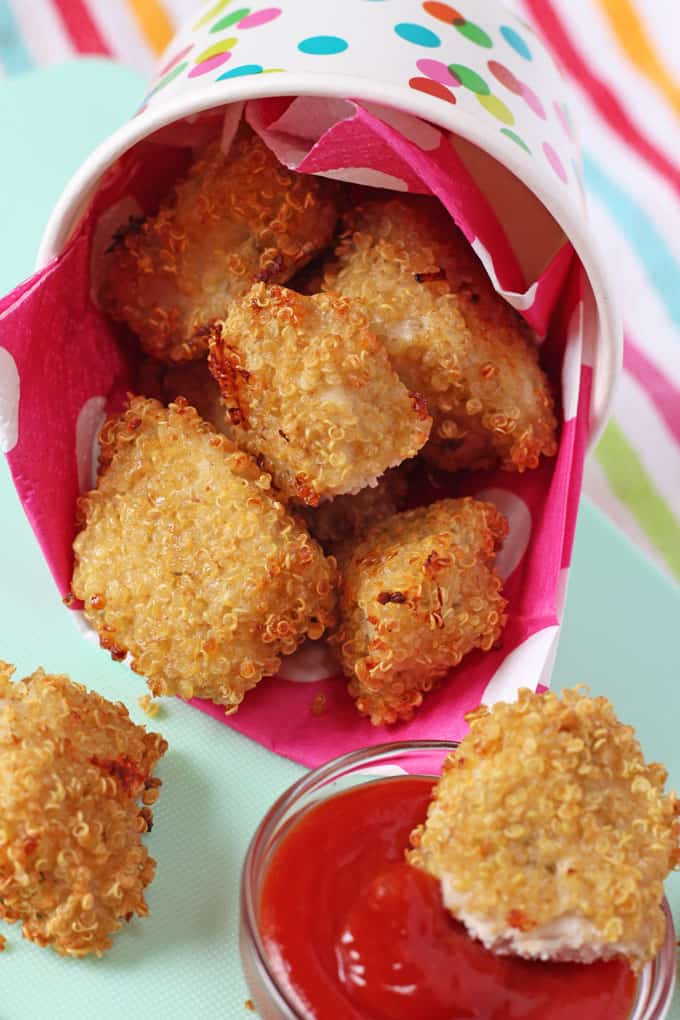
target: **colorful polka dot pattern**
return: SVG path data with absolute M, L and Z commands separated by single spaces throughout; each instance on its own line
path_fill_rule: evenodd
M 494 77 L 506 88 L 515 95 L 521 96 L 536 115 L 545 120 L 546 112 L 539 98 L 530 86 L 518 80 L 511 70 L 497 61 L 491 60 L 487 66 Z
M 429 29 L 418 24 L 410 23 L 399 23 L 395 25 L 395 31 L 398 36 L 409 43 L 430 48 L 435 48 L 441 46 L 441 41 L 438 35 Z
M 188 46 L 182 51 L 174 56 L 165 66 L 163 70 L 167 71 L 145 97 L 138 112 L 143 112 L 149 102 L 155 95 L 179 76 L 189 67 L 188 61 L 182 61 L 182 55 L 186 56 L 194 46 Z
M 504 25 L 500 30 L 501 34 L 506 41 L 516 53 L 528 61 L 532 61 L 532 53 L 524 38 L 512 27 Z
M 208 9 L 196 22 L 193 26 L 193 31 L 198 31 L 211 21 L 212 19 L 218 15 L 227 7 L 231 0 L 218 0 L 220 1 Z
M 507 127 L 501 128 L 501 133 L 512 140 L 531 156 L 531 150 L 524 140 L 515 132 Z
M 210 29 L 210 33 L 214 34 L 240 22 L 250 14 L 250 10 L 247 8 L 242 8 L 227 15 L 214 23 Z
M 463 86 L 477 95 L 488 95 L 491 91 L 487 83 L 482 77 L 469 67 L 459 64 L 451 64 L 449 69 Z
M 557 152 L 548 142 L 544 142 L 542 146 L 543 151 L 550 165 L 558 177 L 565 183 L 567 182 L 567 174 L 563 164 Z
M 319 35 L 306 38 L 301 41 L 298 45 L 300 52 L 311 55 L 328 56 L 340 53 L 347 49 L 348 45 L 345 39 L 338 36 L 326 35 Z
M 477 96 L 479 103 L 494 117 L 498 120 L 507 125 L 515 125 L 515 120 L 514 115 L 501 99 L 492 94 L 483 94 Z
M 422 5 L 425 12 L 443 23 L 453 25 L 464 22 L 465 18 L 457 10 L 446 3 L 440 2 L 432 2 L 428 0 Z
M 241 29 L 250 29 L 257 28 L 270 22 L 277 18 L 281 13 L 281 9 L 273 7 L 251 13 L 240 22 L 238 26 Z
M 574 141 L 574 133 L 568 108 L 564 102 L 555 101 L 553 105 L 557 118 L 564 131 L 564 132 L 570 141 Z
M 470 21 L 456 9 L 445 3 L 437 2 L 425 2 L 422 7 L 426 12 L 444 23 L 452 25 L 463 37 L 483 48 L 492 48 L 493 44 L 492 40 L 487 32 L 474 22 Z
M 470 41 L 485 48 L 491 48 L 493 45 L 491 37 L 481 27 L 465 18 L 458 10 L 445 3 L 439 2 L 428 2 L 422 3 L 425 12 L 440 21 L 453 26 L 459 33 Z
M 406 21 L 394 15 L 390 0 L 365 0 L 367 16 L 369 8 L 391 12 L 378 24 L 392 35 L 392 44 L 411 62 L 407 82 L 411 90 L 452 105 L 472 106 L 494 122 L 501 135 L 527 155 L 543 160 L 561 182 L 572 182 L 574 137 L 566 108 L 562 102 L 539 93 L 528 67 L 541 57 L 528 29 L 503 19 L 485 25 L 474 20 L 475 6 L 468 0 L 457 6 L 442 0 L 421 0 L 412 6 Z M 258 48 L 246 47 L 239 62 L 239 40 L 275 24 L 286 8 L 286 0 L 281 0 L 282 6 L 265 5 L 265 0 L 218 0 L 207 7 L 190 28 L 194 34 L 166 61 L 142 106 L 179 78 L 201 82 L 224 81 L 282 70 L 278 67 L 266 67 Z M 354 21 L 346 22 L 347 33 L 337 34 L 338 18 L 322 18 L 313 4 L 303 22 L 310 34 L 299 32 L 299 17 L 292 18 L 299 34 L 290 37 L 290 21 L 274 30 L 280 32 L 282 54 L 292 44 L 299 55 L 298 64 L 307 57 L 310 71 L 345 70 L 342 54 L 352 52 Z M 272 47 L 271 33 L 264 51 L 277 62 L 277 49 Z M 405 13 L 408 7 L 396 0 L 394 7 Z M 354 45 L 366 42 L 358 34 Z M 532 78 L 532 86 L 523 78 Z
M 493 92 L 488 80 L 480 71 L 466 64 L 421 58 L 415 64 L 422 76 L 413 77 L 408 81 L 411 88 L 451 103 L 457 102 L 451 89 L 461 87 L 472 93 L 481 107 L 497 121 L 504 125 L 500 130 L 502 134 L 531 156 L 533 150 L 515 129 L 516 117 L 509 105 L 498 95 Z M 439 22 L 452 27 L 469 41 L 480 47 L 492 50 L 495 42 L 489 33 L 473 22 L 469 21 L 461 11 L 439 0 L 426 0 L 422 5 L 424 13 Z M 505 63 L 492 59 L 487 61 L 486 68 L 503 89 L 522 100 L 537 118 L 545 122 L 548 118 L 544 104 L 533 88 L 519 78 Z M 500 36 L 517 55 L 530 62 L 533 58 L 531 49 L 522 35 L 515 29 L 503 24 L 500 28 Z M 568 179 L 564 164 L 553 145 L 544 140 L 541 147 L 549 166 L 562 182 L 567 183 Z M 401 24 L 394 27 L 397 33 L 418 45 L 433 45 L 423 42 L 425 27 Z M 554 112 L 564 133 L 571 139 L 570 125 L 564 104 L 554 103 Z M 437 35 L 437 45 L 441 45 L 443 40 Z M 409 30 L 408 35 L 402 35 L 405 27 Z
M 172 69 L 190 53 L 193 48 L 193 44 L 189 44 L 174 55 L 162 68 L 159 73 L 159 78 L 163 78 Z
M 429 78 L 438 83 L 452 87 L 457 87 L 461 85 L 460 79 L 452 73 L 449 66 L 440 61 L 429 59 L 422 59 L 417 62 L 417 69 Z
M 262 73 L 264 69 L 260 65 L 254 64 L 249 64 L 247 65 L 241 65 L 230 70 L 220 75 L 217 79 L 218 82 L 227 79 L 245 76 Z
M 188 78 L 200 77 L 211 72 L 225 63 L 231 58 L 231 50 L 236 44 L 237 40 L 234 38 L 228 38 L 212 45 L 203 51 L 194 61 L 194 66 L 188 74 Z
M 159 73 L 159 79 L 143 101 L 143 110 L 151 98 L 186 71 L 188 79 L 201 78 L 220 68 L 231 59 L 231 52 L 238 42 L 238 37 L 230 37 L 218 41 L 206 48 L 190 62 L 184 60 L 194 47 L 194 43 L 186 46 L 172 57 Z M 197 32 L 209 25 L 209 35 L 217 35 L 229 29 L 250 30 L 269 24 L 281 15 L 282 9 L 278 7 L 268 7 L 256 10 L 246 7 L 240 7 L 228 13 L 222 14 L 233 0 L 220 0 L 204 13 L 193 26 L 193 31 Z M 272 71 L 281 69 L 275 68 L 266 69 L 257 64 L 245 64 L 218 76 L 216 80 Z M 347 45 L 342 39 L 337 41 L 344 43 L 339 49 L 345 49 Z M 325 53 L 341 51 L 329 49 Z
M 452 104 L 456 104 L 456 97 L 442 82 L 425 77 L 420 77 L 416 76 L 409 79 L 409 86 L 413 89 L 443 100 Z

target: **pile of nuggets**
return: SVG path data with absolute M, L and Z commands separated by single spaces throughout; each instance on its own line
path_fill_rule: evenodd
M 429 690 L 471 651 L 495 646 L 504 628 L 506 604 L 494 563 L 508 524 L 492 505 L 471 498 L 449 499 L 406 510 L 409 471 L 417 458 L 446 473 L 491 468 L 522 472 L 557 452 L 554 400 L 531 333 L 512 309 L 497 295 L 471 249 L 434 198 L 350 188 L 335 181 L 288 171 L 244 124 L 226 156 L 216 141 L 203 148 L 156 213 L 118 232 L 109 254 L 99 301 L 110 317 L 132 329 L 142 350 L 137 395 L 103 427 L 97 488 L 80 499 L 72 589 L 105 647 L 146 677 L 154 695 L 201 696 L 234 712 L 246 693 L 304 641 L 326 635 L 337 648 L 357 709 L 377 725 L 409 719 Z
M 526 326 L 494 291 L 470 249 L 433 199 L 344 189 L 338 183 L 282 169 L 257 136 L 241 128 L 228 158 L 216 142 L 201 152 L 157 212 L 116 235 L 100 297 L 103 308 L 135 332 L 142 352 L 137 391 L 101 431 L 98 485 L 80 500 L 72 590 L 108 650 L 147 678 L 153 694 L 207 697 L 229 712 L 305 640 L 328 636 L 337 648 L 356 705 L 375 725 L 409 719 L 427 693 L 470 651 L 491 649 L 503 632 L 506 605 L 495 563 L 508 523 L 493 505 L 471 498 L 445 499 L 407 510 L 409 476 L 416 458 L 446 473 L 492 468 L 523 472 L 556 453 L 556 421 L 550 388 Z M 446 764 L 424 822 L 412 833 L 408 861 L 439 880 L 445 906 L 490 950 L 533 958 L 582 961 L 624 955 L 638 971 L 663 941 L 662 881 L 679 860 L 679 800 L 663 793 L 665 769 L 645 763 L 632 730 L 618 722 L 609 703 L 574 690 L 558 696 L 521 690 L 517 702 L 469 713 L 470 732 Z M 168 746 L 160 736 L 132 723 L 124 707 L 44 670 L 12 683 L 13 668 L 0 662 L 0 919 L 22 923 L 24 936 L 67 956 L 101 955 L 123 922 L 148 913 L 144 894 L 156 865 L 142 843 L 161 784 L 152 773 Z

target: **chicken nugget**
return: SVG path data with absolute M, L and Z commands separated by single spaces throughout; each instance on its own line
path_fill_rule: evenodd
M 356 700 L 358 710 L 376 725 L 410 719 L 431 687 L 474 648 L 489 650 L 498 639 L 506 622 L 506 601 L 500 592 L 502 582 L 494 570 L 495 556 L 507 533 L 507 521 L 493 505 L 469 498 L 440 500 L 426 507 L 399 513 L 375 525 L 353 548 L 342 551 L 339 605 L 339 627 L 332 640 L 338 646 L 346 675 L 350 677 L 349 692 Z
M 407 476 L 412 460 L 387 471 L 374 487 L 368 487 L 353 495 L 343 495 L 314 507 L 295 506 L 295 512 L 300 515 L 310 533 L 329 555 L 346 540 L 360 536 L 371 524 L 402 509 L 405 504 L 408 484 Z M 167 404 L 181 396 L 207 421 L 219 432 L 233 439 L 234 431 L 227 421 L 225 407 L 218 384 L 209 370 L 206 359 L 161 367 L 162 375 L 160 386 L 162 400 Z
M 331 294 L 303 295 L 275 285 L 256 284 L 243 299 L 233 304 L 227 319 L 214 325 L 210 341 L 210 368 L 219 383 L 237 443 L 252 453 L 271 474 L 278 489 L 291 499 L 312 506 L 343 493 L 354 493 L 374 484 L 386 469 L 414 456 L 429 437 L 431 420 L 420 397 L 410 394 L 393 369 L 383 347 L 368 326 L 365 317 L 348 298 Z
M 371 526 L 403 509 L 406 501 L 408 484 L 406 463 L 397 468 L 391 469 L 382 476 L 375 487 L 368 487 L 353 495 L 344 495 L 322 503 L 318 507 L 301 508 L 299 512 L 310 532 L 327 552 L 336 552 L 345 542 L 362 538 Z
M 556 422 L 550 385 L 538 362 L 538 352 L 523 321 L 495 291 L 470 246 L 435 199 L 419 195 L 366 202 L 346 215 L 346 230 L 325 277 L 324 287 L 360 301 L 405 385 L 424 396 L 434 420 L 431 437 L 423 453 L 430 462 L 446 470 L 489 468 L 498 464 L 504 469 L 520 471 L 537 466 L 541 455 L 552 456 L 556 451 Z
M 472 934 L 496 953 L 583 963 L 625 955 L 635 971 L 656 955 L 663 941 L 666 923 L 662 910 L 663 880 L 680 862 L 680 803 L 674 793 L 663 795 L 667 772 L 660 764 L 646 764 L 632 727 L 621 724 L 607 698 L 589 698 L 577 687 L 557 695 L 520 689 L 516 703 L 481 706 L 466 717 L 471 730 L 447 761 L 429 807 L 427 822 L 413 832 L 409 862 L 440 880 L 444 903 Z
M 42 946 L 50 946 L 61 955 L 79 957 L 93 952 L 99 956 L 111 945 L 110 936 L 120 929 L 124 920 L 149 914 L 143 891 L 154 878 L 155 863 L 139 838 L 152 827 L 151 806 L 157 798 L 161 781 L 152 775 L 156 764 L 168 747 L 161 736 L 133 723 L 122 703 L 113 703 L 62 676 L 47 675 L 41 668 L 21 681 L 11 682 L 13 667 L 0 662 L 0 917 L 10 922 L 22 921 L 24 936 Z
M 153 695 L 202 696 L 234 712 L 244 696 L 263 676 L 275 673 L 283 656 L 292 653 L 306 636 L 317 639 L 333 621 L 335 565 L 269 490 L 270 480 L 247 455 L 210 427 L 183 400 L 164 408 L 157 401 L 134 397 L 123 414 L 106 422 L 102 431 L 98 486 L 79 501 L 83 527 L 74 542 L 75 562 L 72 591 L 84 604 L 85 615 L 99 633 L 100 642 L 117 659 L 131 652 L 133 669 L 147 677 Z
M 283 283 L 330 241 L 336 224 L 338 184 L 321 178 L 292 172 L 281 165 L 263 142 L 245 126 L 240 129 L 228 157 L 224 155 L 217 140 L 201 151 L 156 215 L 134 223 L 119 236 L 109 255 L 110 263 L 100 295 L 101 306 L 115 319 L 127 323 L 138 335 L 145 351 L 163 361 L 184 361 L 207 353 L 207 326 L 214 318 L 226 316 L 230 303 L 259 279 Z
M 404 508 L 408 486 L 408 472 L 415 461 L 409 461 L 389 470 L 380 478 L 375 486 L 364 489 L 354 495 L 343 495 L 314 507 L 295 506 L 295 512 L 301 516 L 310 533 L 330 555 L 343 541 L 360 536 L 373 523 Z M 225 407 L 218 384 L 209 370 L 206 359 L 170 366 L 161 366 L 162 376 L 160 387 L 162 401 L 167 404 L 182 396 L 207 421 L 219 432 L 233 439 L 234 431 L 227 420 Z

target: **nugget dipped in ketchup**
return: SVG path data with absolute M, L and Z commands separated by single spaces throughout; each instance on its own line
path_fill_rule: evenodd
M 408 862 L 439 879 L 444 904 L 475 938 L 497 954 L 513 954 L 531 959 L 586 962 L 624 956 L 635 972 L 657 954 L 664 938 L 663 881 L 680 860 L 677 795 L 663 793 L 667 772 L 661 764 L 646 764 L 632 727 L 620 723 L 606 697 L 588 698 L 580 687 L 557 694 L 520 690 L 516 703 L 481 706 L 466 717 L 471 730 L 447 762 L 433 795 L 425 824 L 412 832 Z
M 258 899 L 258 926 L 272 980 L 303 1020 L 575 1020 L 634 1020 L 646 985 L 637 975 L 667 941 L 662 881 L 680 859 L 677 797 L 664 792 L 665 768 L 645 762 L 632 729 L 619 722 L 610 703 L 576 688 L 559 695 L 521 690 L 515 703 L 478 708 L 469 714 L 470 732 L 445 761 L 440 779 L 422 773 L 372 777 L 371 752 L 356 767 L 360 784 L 330 795 L 299 813 L 268 860 Z M 418 772 L 429 772 L 429 761 L 415 745 L 393 745 Z M 280 1018 L 258 990 L 250 984 L 262 1016 Z M 337 775 L 346 776 L 349 765 L 339 758 Z

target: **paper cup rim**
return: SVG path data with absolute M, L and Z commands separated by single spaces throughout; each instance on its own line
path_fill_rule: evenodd
M 451 107 L 432 97 L 404 87 L 354 75 L 282 72 L 211 83 L 188 94 L 183 93 L 137 115 L 101 143 L 90 155 L 71 178 L 54 207 L 43 234 L 37 257 L 37 269 L 41 269 L 62 251 L 86 207 L 98 182 L 106 171 L 131 147 L 163 127 L 188 116 L 230 103 L 277 96 L 314 96 L 372 102 L 410 113 L 464 138 L 484 150 L 523 182 L 539 199 L 568 237 L 583 265 L 593 291 L 599 318 L 599 332 L 589 428 L 588 448 L 592 449 L 602 433 L 612 405 L 616 383 L 623 361 L 623 331 L 621 317 L 613 298 L 614 292 L 610 273 L 586 226 L 589 221 L 561 197 L 558 189 L 546 187 L 547 174 L 536 165 L 514 165 L 505 140 L 493 134 L 479 119 L 462 109 Z

